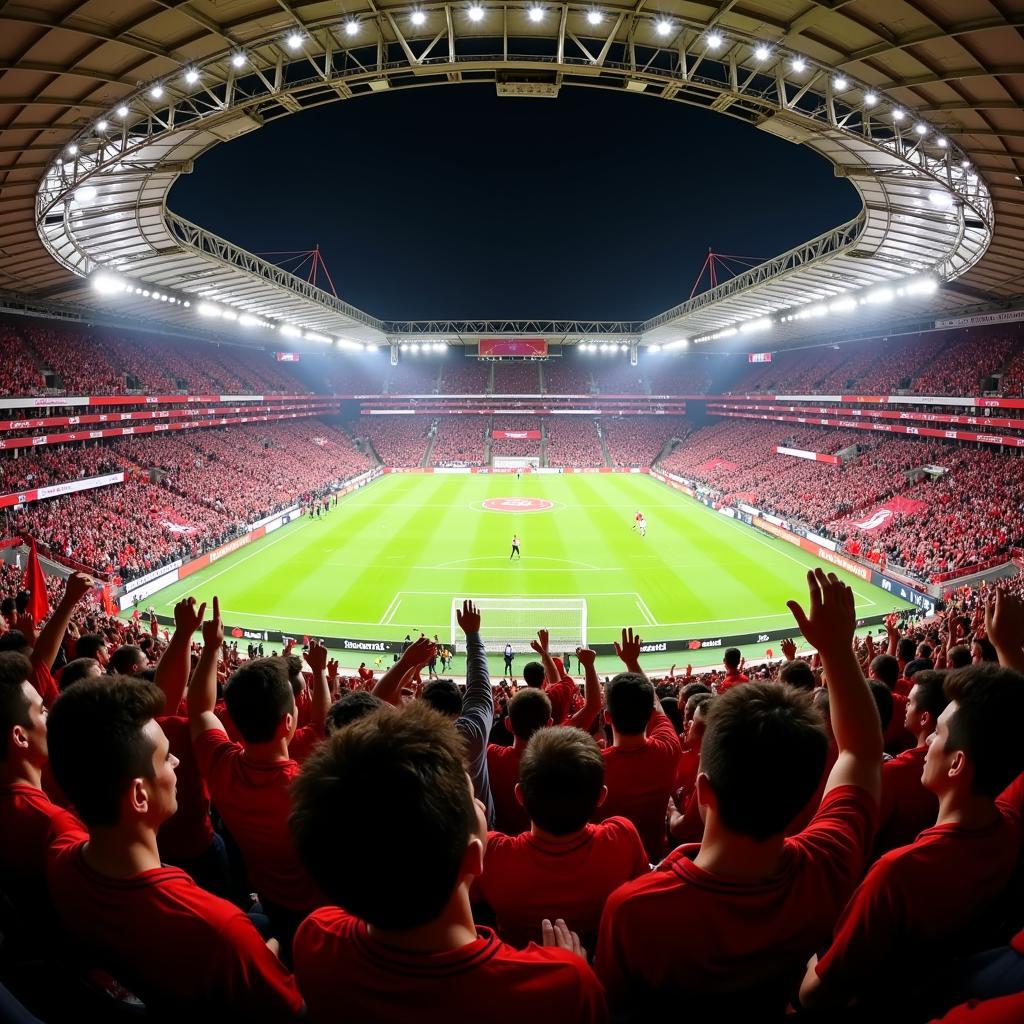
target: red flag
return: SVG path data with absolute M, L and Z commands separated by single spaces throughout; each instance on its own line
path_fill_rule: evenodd
M 38 555 L 36 542 L 34 538 L 29 538 L 29 554 L 23 584 L 23 588 L 30 591 L 31 596 L 27 609 L 37 624 L 42 622 L 49 613 L 49 605 L 44 574 Z
M 104 585 L 102 589 L 102 602 L 105 612 L 109 615 L 113 616 L 117 614 L 117 606 L 114 600 L 110 585 Z

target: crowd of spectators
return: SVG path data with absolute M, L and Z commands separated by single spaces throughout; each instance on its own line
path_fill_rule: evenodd
M 524 360 L 498 360 L 493 363 L 493 393 L 498 394 L 540 394 L 539 362 Z
M 443 415 L 436 418 L 431 429 L 434 433 L 433 442 L 430 452 L 430 466 L 483 466 L 487 429 L 487 418 L 479 415 L 464 416 L 454 415 Z
M 436 394 L 439 389 L 439 381 L 443 362 L 435 356 L 429 355 L 421 357 L 404 354 L 397 365 L 388 367 L 386 386 L 387 393 L 394 395 L 403 394 Z M 381 389 L 379 380 L 375 389 Z
M 542 433 L 542 421 L 540 417 L 502 414 L 493 416 L 491 424 L 491 456 L 522 457 L 540 457 L 542 442 L 541 438 L 532 439 L 526 438 L 494 438 L 494 431 L 508 431 L 517 432 L 536 431 Z
M 367 439 L 383 464 L 399 468 L 413 468 L 422 465 L 426 450 L 428 429 L 432 426 L 429 417 L 412 415 L 374 416 L 362 416 L 352 428 L 355 435 Z
M 4 371 L 0 378 L 0 395 L 33 395 L 43 386 L 43 376 L 26 350 L 23 341 L 13 330 L 0 323 L 0 363 Z
M 448 354 L 442 364 L 440 391 L 445 394 L 460 394 L 481 395 L 489 392 L 491 384 L 492 362 L 465 357 L 457 350 Z
M 69 445 L 0 453 L 0 495 L 63 483 L 83 478 L 107 474 L 130 468 L 132 464 L 109 445 Z
M 563 355 L 558 358 L 552 358 L 543 362 L 541 366 L 544 393 L 554 396 L 571 394 L 588 395 L 592 391 L 593 385 L 591 374 L 592 362 Z
M 544 417 L 545 445 L 547 464 L 553 467 L 568 467 L 591 468 L 605 466 L 605 461 L 595 420 L 584 416 L 561 415 Z
M 655 462 L 669 440 L 676 438 L 685 438 L 693 429 L 692 424 L 683 417 L 671 416 L 603 416 L 599 421 L 608 451 L 615 466 L 626 467 L 647 467 Z

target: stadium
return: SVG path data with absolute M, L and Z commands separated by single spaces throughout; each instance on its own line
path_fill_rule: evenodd
M 0 5 L 0 1000 L 3 1021 L 255 1018 L 369 1021 L 556 1020 L 775 1019 L 1024 1022 L 1024 747 L 1024 40 L 1024 6 L 987 0 L 727 0 L 721 3 L 396 2 L 41 0 Z

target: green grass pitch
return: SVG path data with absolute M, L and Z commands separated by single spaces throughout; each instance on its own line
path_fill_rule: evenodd
M 745 633 L 794 625 L 785 600 L 806 600 L 805 569 L 820 563 L 800 550 L 720 515 L 644 475 L 456 475 L 390 474 L 345 497 L 326 518 L 292 523 L 143 602 L 169 615 L 176 600 L 189 593 L 204 601 L 218 594 L 226 624 L 304 634 L 399 640 L 415 628 L 449 641 L 452 597 L 585 597 L 588 603 L 588 643 L 611 642 L 622 625 L 635 626 L 645 641 Z M 855 589 L 858 613 L 865 616 L 909 605 L 843 572 L 838 572 Z M 720 649 L 647 656 L 649 670 L 667 670 L 672 663 L 702 665 L 720 662 Z M 484 500 L 510 497 L 537 498 L 554 503 L 549 511 L 517 513 L 484 510 Z M 649 530 L 643 539 L 630 528 L 638 508 L 646 515 Z M 521 537 L 522 560 L 509 562 L 512 533 Z M 745 648 L 747 658 L 763 657 L 766 645 L 778 649 L 778 641 Z M 615 670 L 615 658 L 601 658 L 600 672 Z M 341 664 L 354 667 L 359 657 L 349 651 Z M 501 658 L 492 658 L 492 672 L 501 673 Z M 516 668 L 529 659 L 519 654 Z

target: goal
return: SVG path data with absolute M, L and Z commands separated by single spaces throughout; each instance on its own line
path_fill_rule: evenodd
M 586 647 L 587 621 L 587 601 L 582 598 L 565 597 L 540 599 L 522 598 L 472 598 L 481 614 L 481 636 L 486 652 L 502 652 L 509 642 L 516 653 L 527 652 L 539 629 L 548 629 L 550 652 L 556 656 L 579 646 Z M 463 599 L 454 599 L 451 606 L 451 648 L 459 652 L 465 652 L 464 634 L 458 624 L 456 612 L 462 608 Z

